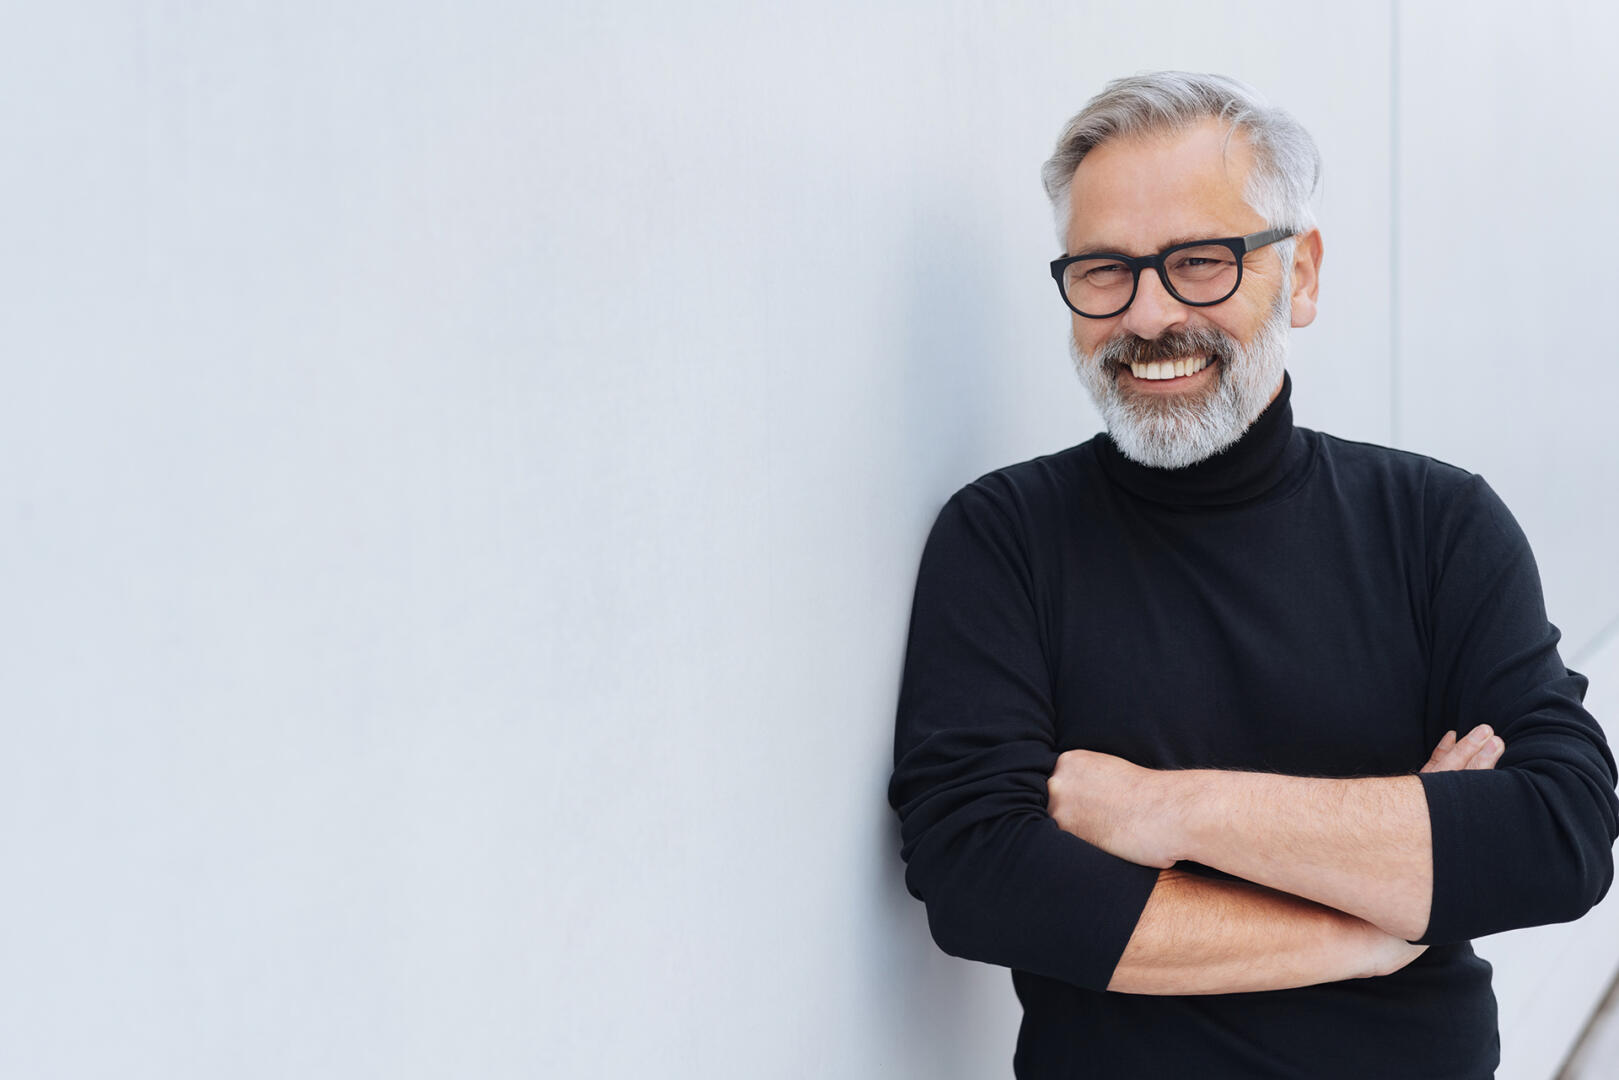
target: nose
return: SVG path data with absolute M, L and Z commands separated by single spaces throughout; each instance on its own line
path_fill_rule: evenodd
M 1166 330 L 1185 323 L 1189 316 L 1189 309 L 1169 294 L 1157 272 L 1150 267 L 1142 270 L 1134 299 L 1122 317 L 1122 327 L 1138 337 L 1149 340 L 1156 338 Z

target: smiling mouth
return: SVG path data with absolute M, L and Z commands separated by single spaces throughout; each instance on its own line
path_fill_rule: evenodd
M 1128 369 L 1135 379 L 1146 381 L 1168 381 L 1193 375 L 1216 362 L 1218 357 L 1212 355 L 1186 357 L 1170 360 L 1146 362 L 1121 362 L 1120 366 Z

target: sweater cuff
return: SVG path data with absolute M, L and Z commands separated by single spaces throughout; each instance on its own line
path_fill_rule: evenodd
M 1479 814 L 1478 799 L 1468 799 L 1467 783 L 1485 778 L 1483 773 L 1459 770 L 1417 774 L 1425 793 L 1429 814 L 1432 854 L 1432 893 L 1429 922 L 1423 935 L 1412 943 L 1423 945 L 1447 944 L 1470 938 L 1480 913 L 1474 910 L 1483 899 L 1472 877 L 1475 870 L 1492 862 L 1491 844 L 1499 840 L 1489 814 Z M 1492 857 L 1499 858 L 1505 850 L 1498 847 Z

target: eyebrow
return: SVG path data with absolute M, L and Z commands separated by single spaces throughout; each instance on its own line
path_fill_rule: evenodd
M 1183 244 L 1207 240 L 1225 238 L 1204 234 L 1184 234 L 1173 237 L 1151 252 L 1143 253 L 1155 255 L 1159 252 Z M 1091 245 L 1070 253 L 1069 257 L 1090 254 L 1114 254 L 1141 257 L 1119 247 Z

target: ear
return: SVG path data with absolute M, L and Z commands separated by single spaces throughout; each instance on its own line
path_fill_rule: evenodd
M 1319 229 L 1313 229 L 1298 238 L 1295 245 L 1292 275 L 1291 324 L 1294 328 L 1307 326 L 1312 323 L 1316 315 L 1319 284 L 1319 270 L 1323 253 L 1322 239 Z

